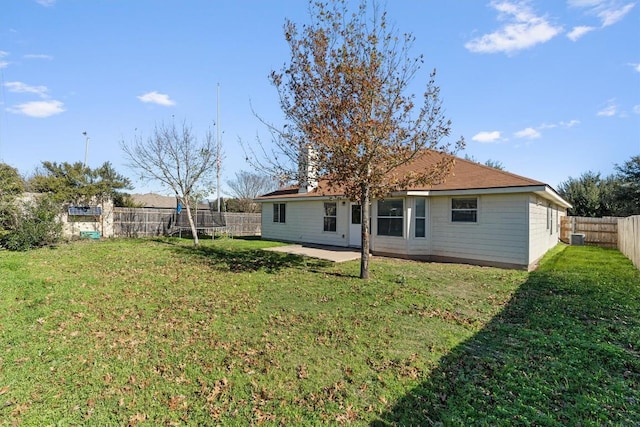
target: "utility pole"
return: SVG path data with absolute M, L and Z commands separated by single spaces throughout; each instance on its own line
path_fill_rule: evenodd
M 84 168 L 88 167 L 87 166 L 88 154 L 89 138 L 90 139 L 85 130 L 83 133 L 83 134 L 85 137 L 85 149 L 84 164 Z
M 221 154 L 220 131 L 219 106 L 219 94 L 220 86 L 217 82 L 217 112 L 216 123 L 217 141 L 216 164 L 216 174 L 217 180 L 216 184 L 217 194 L 217 212 L 220 213 L 221 211 L 220 188 L 221 162 Z

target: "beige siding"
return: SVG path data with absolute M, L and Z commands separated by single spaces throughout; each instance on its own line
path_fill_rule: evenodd
M 561 217 L 567 215 L 564 209 L 542 198 L 533 195 L 529 197 L 529 250 L 528 263 L 530 264 L 535 262 L 539 259 L 550 249 L 558 243 L 560 236 L 560 225 Z M 553 218 L 548 218 L 550 214 Z
M 287 201 L 286 206 L 286 223 L 273 223 L 273 203 L 264 203 L 262 207 L 262 238 L 266 239 L 340 246 L 347 246 L 347 232 L 349 213 L 349 204 L 337 200 L 337 221 L 336 232 L 323 232 L 324 201 Z
M 407 203 L 405 198 L 401 198 L 403 202 L 404 219 L 403 236 L 378 236 L 377 205 L 377 201 L 374 201 L 371 205 L 371 209 L 370 213 L 371 217 L 371 227 L 370 250 L 374 252 L 394 254 L 406 254 L 407 250 L 406 232 Z M 399 199 L 395 197 L 392 199 Z
M 451 197 L 433 197 L 430 204 L 431 222 L 431 255 L 437 257 L 457 258 L 471 260 L 528 266 L 528 247 L 527 220 L 528 196 L 523 194 L 511 194 L 509 195 L 486 195 L 478 196 L 478 223 L 459 223 L 451 222 Z
M 377 236 L 377 203 L 372 204 L 372 223 L 371 250 L 382 253 L 394 253 L 404 255 L 422 257 L 430 255 L 430 224 L 429 211 L 430 199 L 426 197 L 425 204 L 425 208 L 426 238 L 415 238 L 415 203 L 416 197 L 405 197 L 403 202 L 404 212 L 404 222 L 403 237 L 387 236 Z
M 439 260 L 447 260 L 494 265 L 529 267 L 558 242 L 560 217 L 565 215 L 564 209 L 552 204 L 552 231 L 548 226 L 547 201 L 531 193 L 487 194 L 478 196 L 478 219 L 476 223 L 451 222 L 451 196 L 427 196 L 425 210 L 426 238 L 415 238 L 415 197 L 410 196 L 404 197 L 404 228 L 402 237 L 377 236 L 377 203 L 371 203 L 371 251 L 378 254 Z M 273 203 L 264 203 L 262 211 L 262 235 L 265 239 L 347 246 L 349 211 L 349 203 L 337 202 L 337 233 L 323 232 L 323 201 L 307 201 L 286 202 L 286 224 L 273 223 Z
M 409 238 L 408 239 L 407 251 L 410 256 L 420 256 L 429 255 L 431 252 L 430 240 L 431 236 L 430 217 L 430 199 L 425 197 L 425 237 L 415 238 L 415 203 L 416 197 L 411 197 L 406 200 L 409 207 L 407 230 Z

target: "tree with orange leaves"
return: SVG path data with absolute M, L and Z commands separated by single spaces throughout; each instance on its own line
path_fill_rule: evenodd
M 310 0 L 311 23 L 300 27 L 287 19 L 284 31 L 291 53 L 291 61 L 280 71 L 271 71 L 270 80 L 278 91 L 280 104 L 286 123 L 281 129 L 267 123 L 274 140 L 274 154 L 265 157 L 272 173 L 293 179 L 301 169 L 293 165 L 306 161 L 302 153 L 313 153 L 312 163 L 318 174 L 329 179 L 332 186 L 339 187 L 347 199 L 362 205 L 362 244 L 360 278 L 369 278 L 369 231 L 370 203 L 375 199 L 384 199 L 392 192 L 413 185 L 439 183 L 450 171 L 454 161 L 451 155 L 464 146 L 464 139 L 451 143 L 444 140 L 451 134 L 451 121 L 445 118 L 435 80 L 435 71 L 431 73 L 421 100 L 406 91 L 423 63 L 423 56 L 411 57 L 409 51 L 415 39 L 411 34 L 400 35 L 389 26 L 385 12 L 363 0 L 355 12 L 350 12 L 345 0 L 334 0 L 328 3 Z M 401 175 L 393 173 L 395 169 L 430 151 L 446 154 L 432 168 Z

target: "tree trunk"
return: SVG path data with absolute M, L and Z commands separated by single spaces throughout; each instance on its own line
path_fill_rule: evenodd
M 185 205 L 186 212 L 192 233 L 194 241 L 194 246 L 198 246 L 199 242 L 197 230 L 191 214 L 189 199 L 186 195 L 184 198 L 183 196 L 183 201 Z
M 361 258 L 360 279 L 369 279 L 369 262 L 370 240 L 370 232 L 369 228 L 370 220 L 370 199 L 368 186 L 364 185 L 362 186 L 361 205 L 362 214 L 361 223 Z

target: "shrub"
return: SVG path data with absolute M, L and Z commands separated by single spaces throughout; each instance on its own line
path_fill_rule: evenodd
M 35 248 L 51 245 L 56 243 L 61 239 L 62 231 L 62 224 L 58 216 L 59 212 L 59 207 L 48 195 L 44 195 L 31 200 L 27 200 L 17 204 L 16 208 L 17 214 L 13 216 L 13 223 L 9 225 L 8 229 L 0 236 L 0 246 L 13 251 L 24 251 Z

